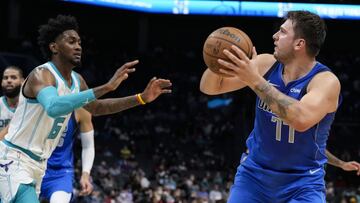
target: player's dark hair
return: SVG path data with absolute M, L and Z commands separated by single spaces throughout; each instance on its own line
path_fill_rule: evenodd
M 50 43 L 55 41 L 57 37 L 67 30 L 74 30 L 79 33 L 79 29 L 78 24 L 75 17 L 68 15 L 59 15 L 55 18 L 49 18 L 48 23 L 40 26 L 38 32 L 39 32 L 38 43 L 39 46 L 43 55 L 47 60 L 51 59 L 52 53 L 49 47 Z
M 326 36 L 326 29 L 327 31 L 326 25 L 323 19 L 322 19 L 317 15 L 308 11 L 289 11 L 284 19 L 286 20 L 288 19 L 293 21 L 295 36 L 295 38 L 301 38 L 305 39 L 306 43 L 306 49 L 308 54 L 312 56 L 317 56 L 325 40 Z
M 12 69 L 18 71 L 20 77 L 23 78 L 24 77 L 23 72 L 24 71 L 20 68 L 16 66 L 9 66 L 4 69 L 3 73 L 8 69 Z

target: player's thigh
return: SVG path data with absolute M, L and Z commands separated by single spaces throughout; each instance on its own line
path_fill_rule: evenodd
M 63 191 L 63 192 L 72 194 L 73 186 L 72 187 L 73 179 L 73 175 L 69 173 L 65 173 L 61 175 L 58 174 L 56 177 L 47 177 L 43 179 L 41 187 L 41 194 L 40 196 L 44 199 L 50 200 L 53 194 L 58 191 Z
M 232 186 L 229 197 L 227 201 L 227 203 L 264 203 L 268 202 L 264 196 L 258 193 L 257 194 L 255 189 L 251 187 L 247 187 L 237 186 L 233 185 L 235 186 Z
M 253 179 L 251 175 L 248 174 L 249 172 L 243 168 L 240 168 L 240 169 L 236 175 L 235 179 L 234 184 L 231 188 L 229 197 L 227 202 L 230 203 L 263 203 L 272 202 L 268 199 L 270 199 L 270 195 L 269 195 L 267 190 L 266 190 L 260 185 L 258 181 Z
M 298 194 L 289 201 L 289 203 L 326 203 L 326 197 L 325 192 L 321 190 L 317 190 L 313 189 L 314 190 L 306 190 Z

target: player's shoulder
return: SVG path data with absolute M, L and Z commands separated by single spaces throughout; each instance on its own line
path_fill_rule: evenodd
M 75 76 L 80 82 L 84 80 L 84 79 L 81 74 L 73 70 L 72 72 Z
M 265 54 L 259 54 L 256 58 L 255 60 L 258 68 L 259 73 L 262 75 L 264 75 L 273 65 L 276 61 L 275 57 L 271 54 L 263 53 Z
M 46 65 L 47 64 L 44 64 L 40 65 L 36 67 L 30 72 L 29 76 L 43 75 L 45 74 L 46 75 L 50 74 L 52 75 L 51 71 L 49 69 Z
M 329 71 L 322 71 L 324 72 L 320 72 L 315 75 L 314 76 L 310 83 L 316 84 L 331 85 L 340 85 L 340 82 L 338 78 L 333 72 Z
M 310 91 L 313 89 L 317 89 L 323 92 L 330 92 L 334 94 L 338 94 L 340 92 L 341 86 L 340 82 L 338 78 L 333 72 L 329 71 L 324 71 L 316 74 L 311 80 L 308 85 L 307 91 L 309 92 Z

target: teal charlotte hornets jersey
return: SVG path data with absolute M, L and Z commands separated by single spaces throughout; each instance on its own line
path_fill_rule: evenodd
M 325 153 L 326 145 L 331 125 L 334 119 L 335 112 L 327 114 L 320 122 L 304 132 L 298 132 L 284 122 L 275 114 L 271 110 L 266 104 L 257 97 L 256 102 L 256 112 L 254 128 L 246 142 L 250 152 L 248 157 L 249 161 L 244 161 L 242 165 L 252 167 L 256 162 L 256 167 L 259 167 L 275 171 L 288 173 L 306 171 L 315 172 L 321 168 L 327 161 Z M 283 64 L 276 62 L 269 71 L 265 74 L 264 78 L 274 87 L 286 95 L 295 99 L 300 100 L 306 93 L 306 89 L 310 81 L 317 73 L 330 70 L 329 68 L 318 62 L 309 73 L 302 77 L 285 85 L 282 78 L 283 68 Z
M 8 104 L 6 99 L 5 96 L 1 96 L 3 97 L 0 97 L 0 130 L 1 130 L 8 125 L 14 114 L 15 110 L 15 109 L 10 107 Z
M 66 115 L 55 118 L 48 116 L 45 110 L 39 102 L 35 99 L 26 98 L 23 94 L 23 90 L 21 90 L 17 109 L 9 125 L 9 131 L 3 142 L 10 147 L 20 150 L 35 160 L 39 160 L 48 159 L 57 145 L 62 134 L 67 124 L 71 114 Z M 52 74 L 56 80 L 56 87 L 59 96 L 74 93 L 78 93 L 80 89 L 80 81 L 77 74 L 73 70 L 71 74 L 72 84 L 70 88 L 58 70 L 53 63 L 48 62 L 38 67 L 47 68 Z

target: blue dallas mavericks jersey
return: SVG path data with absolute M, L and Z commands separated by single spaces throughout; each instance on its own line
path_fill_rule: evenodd
M 48 159 L 47 166 L 48 169 L 73 169 L 73 150 L 74 136 L 77 126 L 77 124 L 74 113 L 72 113 L 67 126 L 61 137 L 57 146 L 51 155 L 52 156 Z
M 258 167 L 274 171 L 288 173 L 320 169 L 327 161 L 325 153 L 326 143 L 331 125 L 333 121 L 335 113 L 328 114 L 316 125 L 304 132 L 298 132 L 290 127 L 274 114 L 273 114 L 268 106 L 257 97 L 256 104 L 256 112 L 254 128 L 246 142 L 250 152 L 247 159 L 252 159 L 241 163 L 246 167 Z M 330 69 L 318 62 L 308 74 L 300 78 L 285 85 L 282 79 L 283 68 L 283 64 L 276 62 L 269 71 L 265 74 L 264 78 L 273 86 L 286 95 L 299 100 L 306 94 L 307 85 L 316 74 L 323 71 L 330 71 Z

